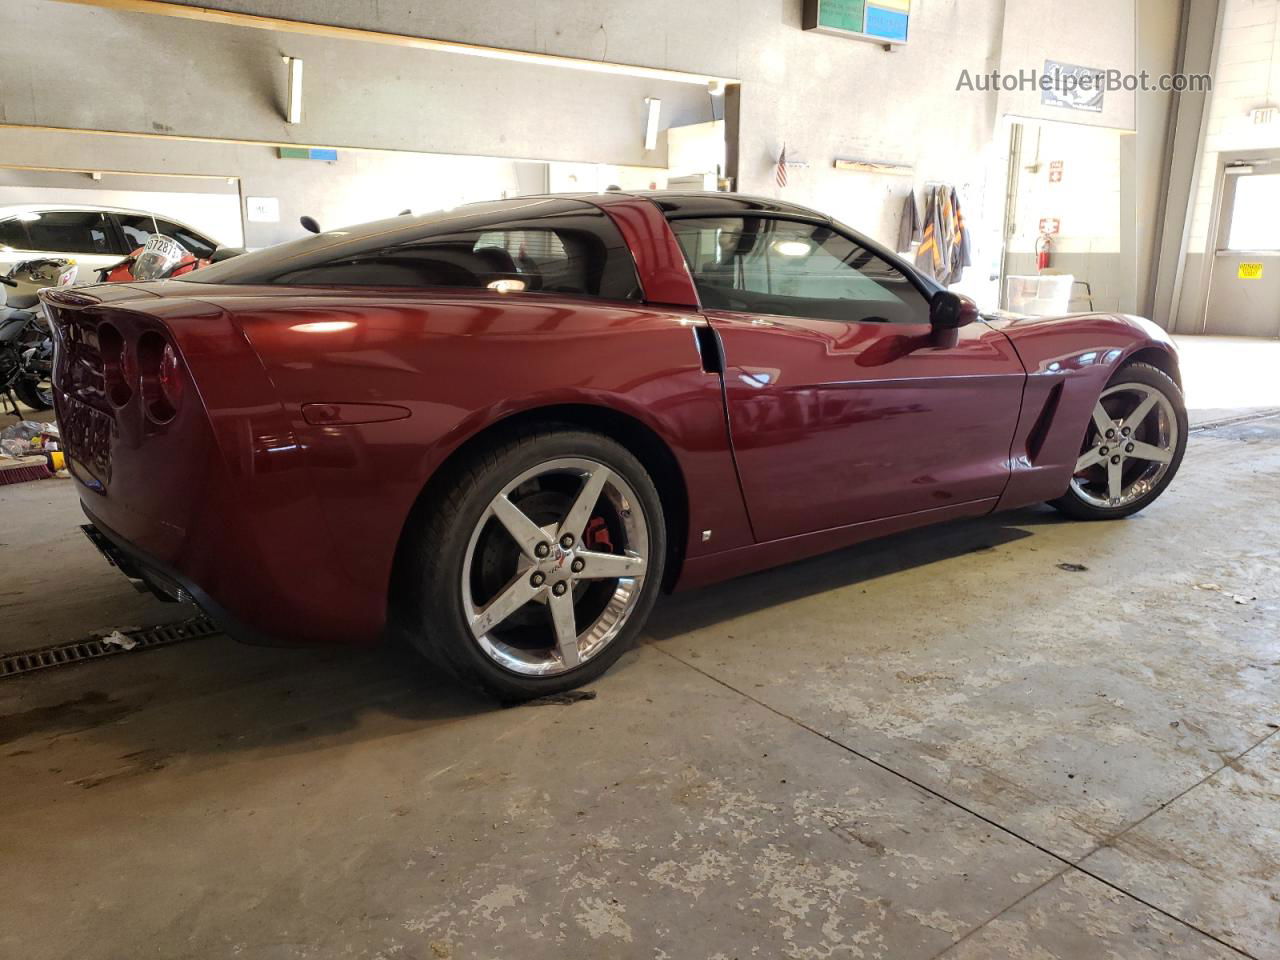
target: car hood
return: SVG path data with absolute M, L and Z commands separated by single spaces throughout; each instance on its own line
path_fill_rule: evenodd
M 997 310 L 983 313 L 982 318 L 989 325 L 1015 339 L 1020 335 L 1053 331 L 1067 332 L 1074 328 L 1085 329 L 1091 327 L 1127 328 L 1143 340 L 1152 341 L 1166 346 L 1171 350 L 1176 350 L 1175 344 L 1167 331 L 1149 319 L 1134 315 L 1114 313 L 1087 313 L 1056 316 L 1034 316 Z

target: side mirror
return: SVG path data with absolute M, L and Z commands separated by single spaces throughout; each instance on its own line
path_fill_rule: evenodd
M 308 231 L 315 234 L 319 234 L 321 230 L 319 223 L 312 217 L 304 215 L 300 219 L 301 226 Z
M 980 314 L 977 304 L 970 298 L 944 290 L 935 294 L 930 304 L 930 323 L 935 330 L 954 330 L 972 323 L 978 319 Z

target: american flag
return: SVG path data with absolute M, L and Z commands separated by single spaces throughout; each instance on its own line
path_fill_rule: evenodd
M 783 189 L 787 184 L 786 155 L 786 149 L 784 143 L 777 162 L 776 173 L 776 182 L 778 187 Z

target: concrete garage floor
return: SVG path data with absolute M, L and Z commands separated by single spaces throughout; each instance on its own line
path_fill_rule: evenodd
M 663 601 L 641 645 L 595 686 L 596 700 L 499 710 L 455 692 L 402 654 L 253 649 L 216 638 L 0 682 L 0 956 L 43 957 L 542 957 L 1157 958 L 1280 957 L 1280 415 L 1195 432 L 1182 473 L 1164 499 L 1142 515 L 1115 525 L 1072 524 L 1040 509 L 912 533 Z M 93 582 L 100 562 L 74 531 L 75 511 L 49 482 L 0 489 L 0 517 L 29 511 L 47 541 L 26 565 L 24 540 L 3 536 L 4 593 L 53 582 L 44 558 L 56 560 L 60 583 Z M 33 646 L 66 628 L 65 640 L 111 624 L 82 606 L 79 621 L 45 620 L 38 638 L 25 630 L 38 600 L 10 598 L 2 631 L 10 646 Z M 1243 408 L 1201 396 L 1187 364 L 1191 405 L 1235 415 Z M 1252 356 L 1280 345 L 1238 342 Z

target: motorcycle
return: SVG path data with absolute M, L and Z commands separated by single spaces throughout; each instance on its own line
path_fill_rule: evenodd
M 136 249 L 127 257 L 115 264 L 101 268 L 98 272 L 98 282 L 106 283 L 172 279 L 214 263 L 220 262 L 245 252 L 242 248 L 220 247 L 214 250 L 210 257 L 203 259 L 197 257 L 176 240 L 161 234 L 153 234 L 144 245 Z
M 63 258 L 44 258 L 16 263 L 6 275 L 0 277 L 0 394 L 8 398 L 20 420 L 18 400 L 37 412 L 47 410 L 53 406 L 52 389 L 53 343 L 52 332 L 37 296 L 38 290 L 52 286 L 68 286 L 75 282 L 78 268 L 74 261 Z

